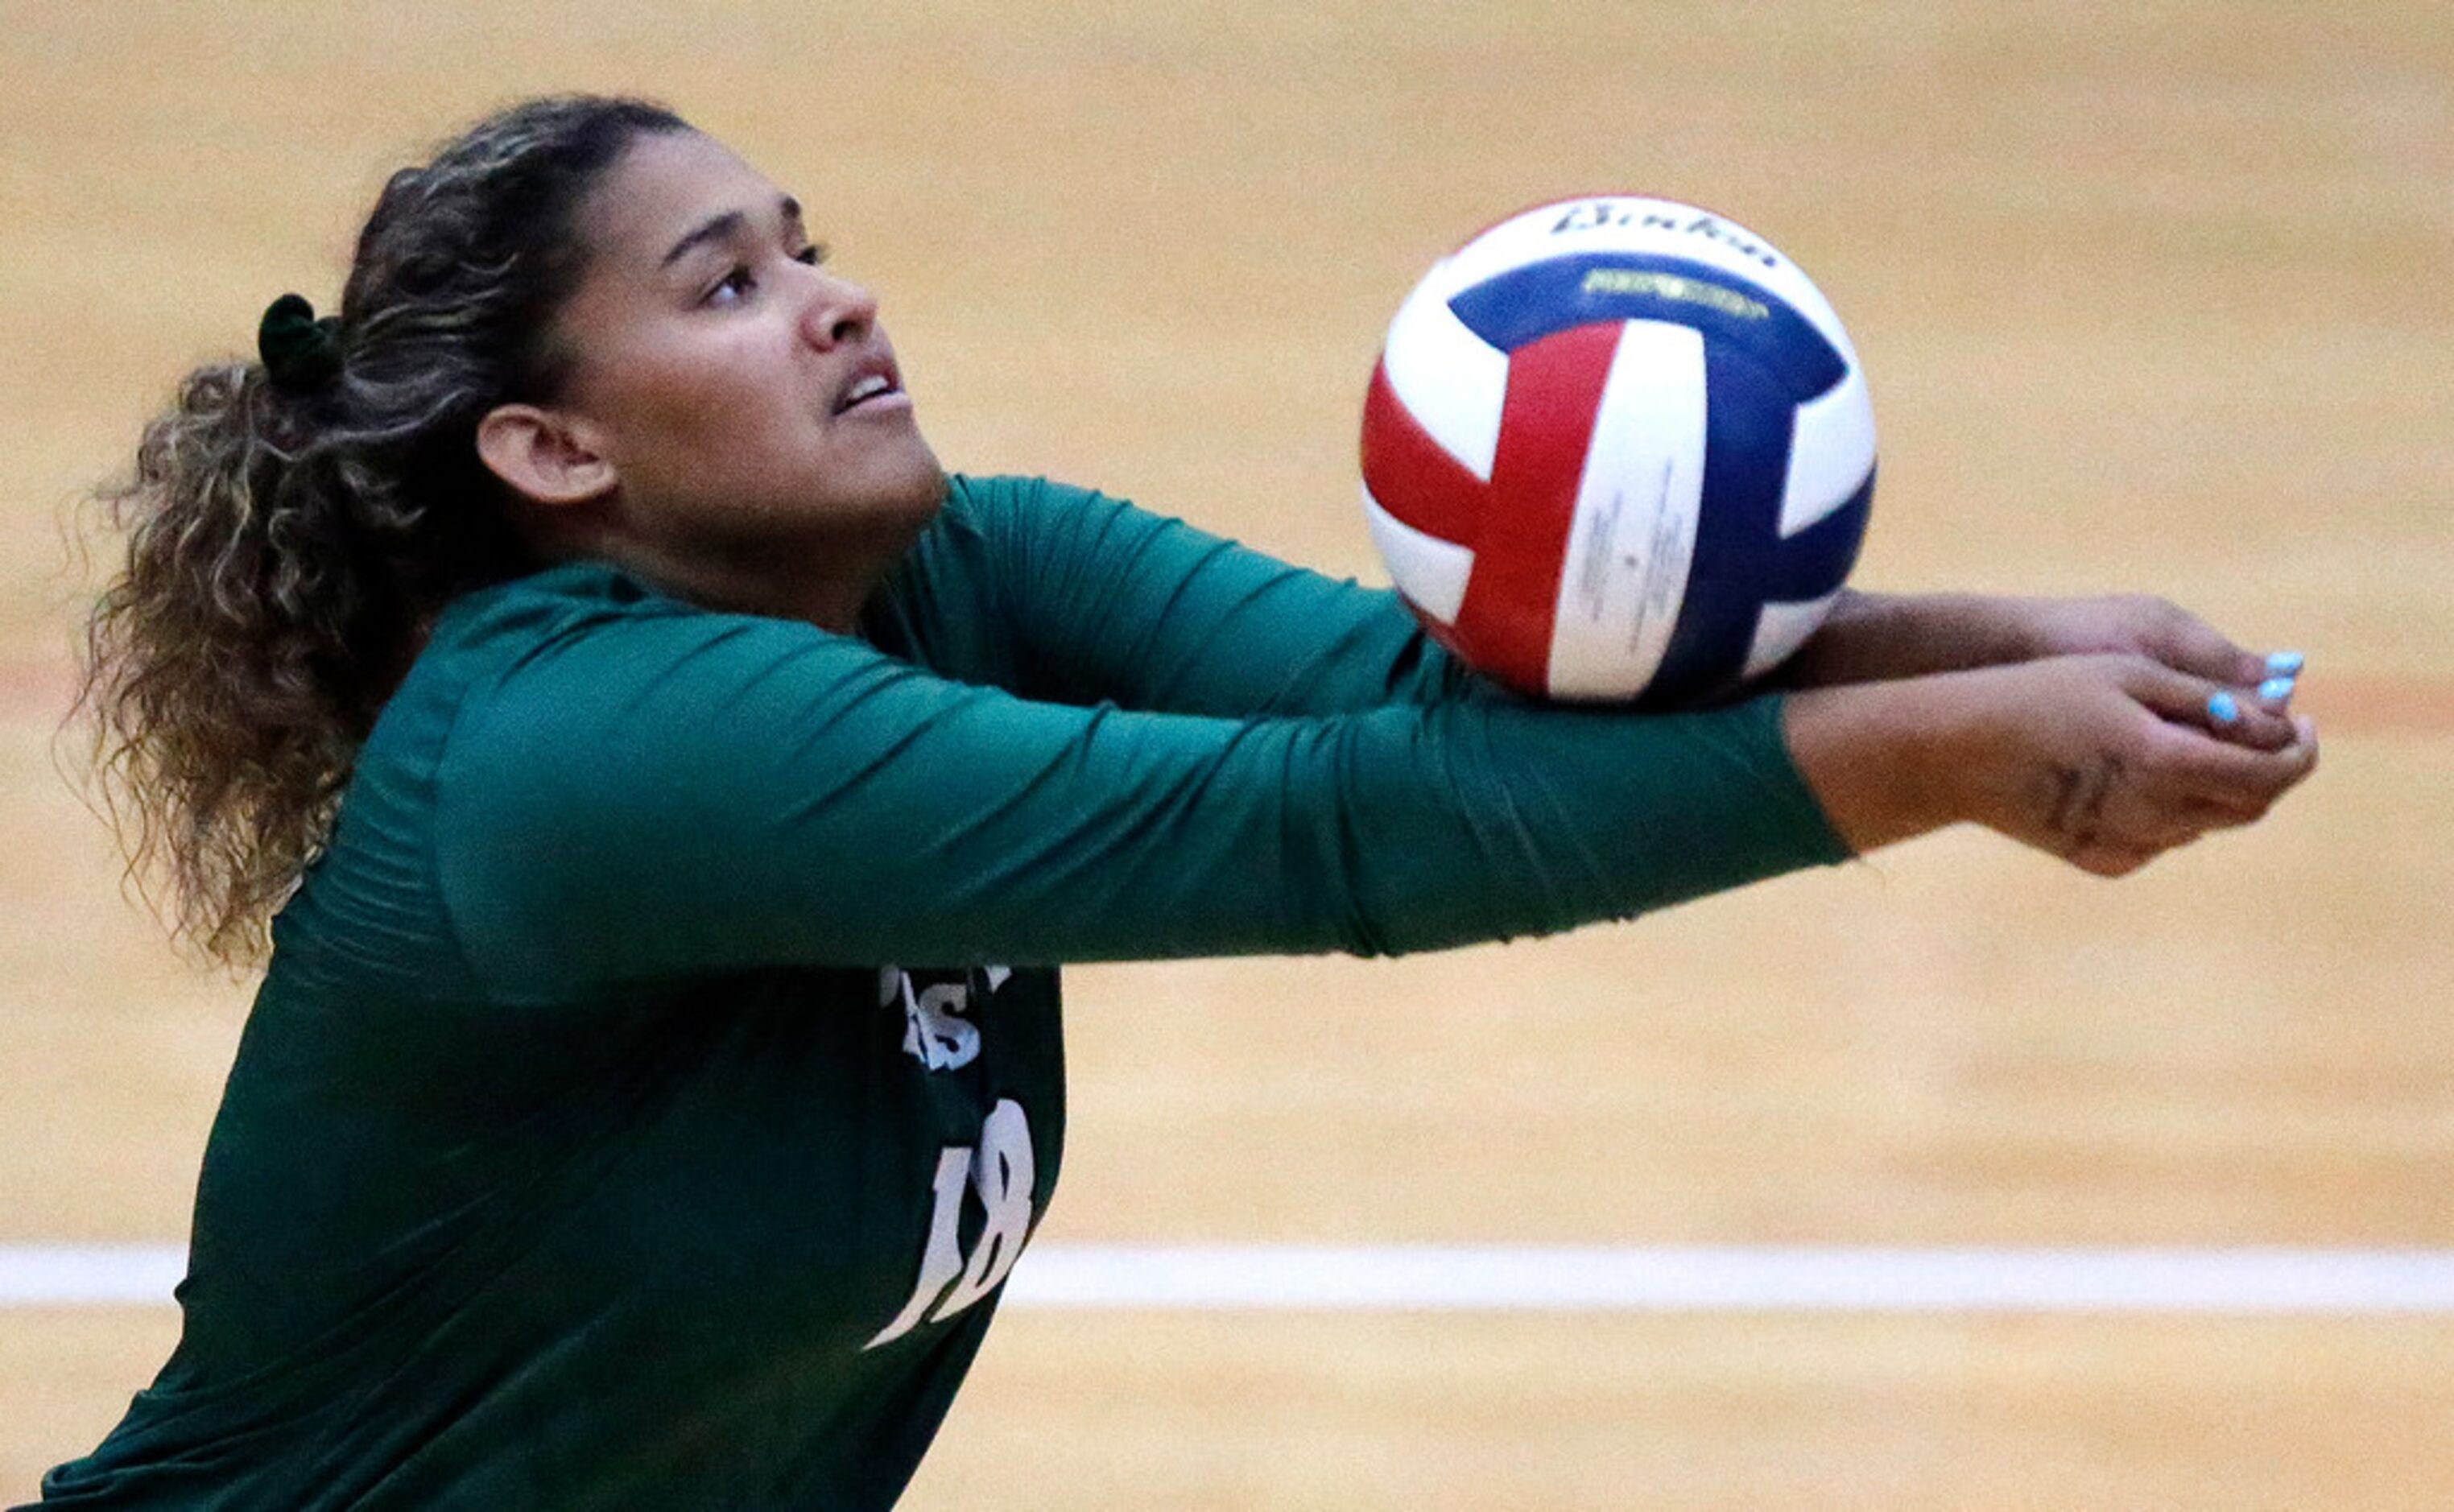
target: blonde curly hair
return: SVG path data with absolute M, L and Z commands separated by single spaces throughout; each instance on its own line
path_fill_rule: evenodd
M 576 223 L 588 193 L 636 136 L 690 129 L 675 113 L 645 100 L 574 95 L 528 100 L 489 116 L 387 183 L 360 236 L 334 326 L 337 369 L 277 382 L 257 360 L 198 367 L 143 433 L 132 472 L 95 495 L 127 542 L 124 569 L 102 592 L 87 624 L 77 712 L 91 724 L 94 782 L 141 886 L 168 879 L 173 934 L 209 957 L 240 967 L 268 951 L 271 920 L 324 843 L 357 752 L 442 606 L 459 594 L 535 567 L 510 519 L 505 492 L 476 457 L 475 425 L 499 403 L 551 400 L 569 365 L 552 329 L 586 261 Z

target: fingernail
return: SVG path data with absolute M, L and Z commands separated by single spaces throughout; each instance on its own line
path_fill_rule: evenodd
M 2240 716 L 2237 702 L 2230 693 L 2219 690 L 2210 696 L 2207 702 L 2207 711 L 2210 717 L 2219 724 L 2230 724 L 2236 722 Z
M 2287 677 L 2298 674 L 2303 668 L 2304 658 L 2302 653 L 2295 651 L 2279 651 L 2268 655 L 2265 660 L 2265 668 L 2268 673 Z
M 2287 700 L 2295 689 L 2294 679 L 2288 676 L 2275 676 L 2262 682 L 2257 690 L 2258 696 L 2264 700 L 2278 702 Z

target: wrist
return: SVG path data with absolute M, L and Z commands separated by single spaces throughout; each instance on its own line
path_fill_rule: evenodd
M 1859 855 L 1935 830 L 1966 816 L 1970 807 L 1963 787 L 1974 745 L 1962 701 L 1949 696 L 1946 677 L 1921 677 L 1798 691 L 1785 696 L 1782 728 L 1792 760 L 1841 840 Z

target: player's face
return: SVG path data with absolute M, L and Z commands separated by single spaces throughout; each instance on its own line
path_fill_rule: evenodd
M 943 473 L 918 429 L 872 293 L 823 266 L 795 202 L 723 146 L 694 131 L 641 135 L 608 171 L 580 216 L 590 256 L 581 283 L 559 315 L 557 333 L 573 363 L 558 406 L 586 422 L 590 442 L 614 467 L 619 529 L 668 557 L 718 556 L 791 540 L 908 538 L 942 500 Z

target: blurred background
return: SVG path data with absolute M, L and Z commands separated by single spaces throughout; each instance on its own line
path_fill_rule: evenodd
M 1512 208 L 1611 189 L 1705 203 L 1773 240 L 1809 271 L 1846 320 L 1872 378 L 1883 461 L 1861 587 L 2166 593 L 2251 645 L 2304 650 L 2325 768 L 2262 828 L 2213 839 L 2115 885 L 1964 833 L 1572 937 L 1393 962 L 1290 960 L 1086 970 L 1072 975 L 1073 1142 L 1043 1242 L 2454 1246 L 2454 31 L 2435 0 L 1729 4 L 1540 0 L 1396 7 L 1348 0 L 521 5 L 0 2 L 0 1241 L 176 1242 L 249 986 L 182 965 L 122 886 L 110 835 L 75 796 L 76 741 L 57 742 L 80 607 L 102 572 L 70 550 L 81 494 L 128 462 L 138 428 L 191 362 L 244 350 L 273 294 L 334 301 L 354 231 L 384 176 L 469 118 L 524 92 L 638 91 L 670 102 L 800 196 L 841 267 L 877 290 L 924 427 L 950 466 L 1091 483 L 1305 563 L 1378 579 L 1356 501 L 1355 428 L 1384 323 L 1433 257 Z M 2373 1316 L 1048 1312 L 1001 1319 L 909 1506 L 2439 1506 L 2454 1502 L 2454 1318 Z M 162 1306 L 0 1309 L 0 1502 L 98 1440 L 170 1350 L 178 1319 Z

